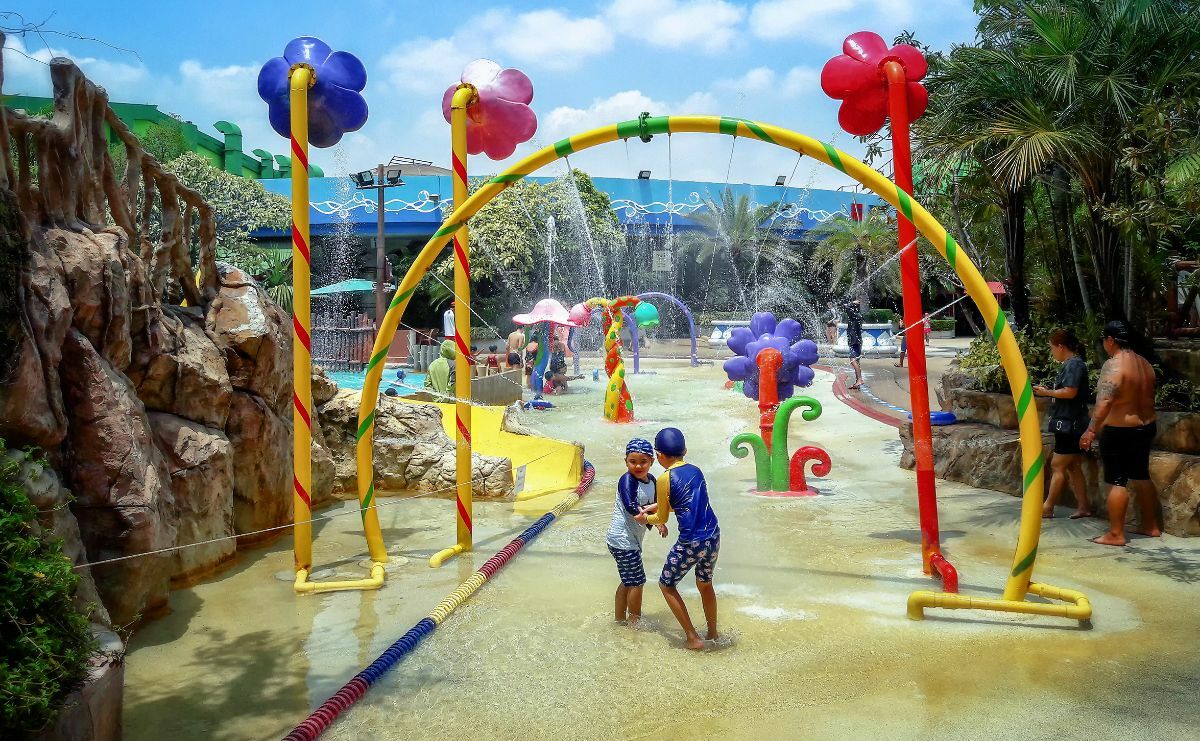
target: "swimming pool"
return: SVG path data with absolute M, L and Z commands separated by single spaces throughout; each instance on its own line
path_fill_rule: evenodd
M 405 371 L 404 381 L 398 381 L 396 368 L 389 368 L 384 371 L 380 389 L 394 388 L 399 396 L 405 396 L 423 389 L 427 373 Z M 326 374 L 338 384 L 339 388 L 359 390 L 363 388 L 365 377 L 365 371 L 331 371 Z

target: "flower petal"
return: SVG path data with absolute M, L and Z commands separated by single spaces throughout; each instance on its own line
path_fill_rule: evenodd
M 889 50 L 887 45 L 879 35 L 870 31 L 859 31 L 847 37 L 843 44 L 843 53 L 848 57 L 876 66 L 881 59 L 887 55 Z
M 902 44 L 894 47 L 890 50 L 890 55 L 898 57 L 905 68 L 906 79 L 910 81 L 917 81 L 922 79 L 928 71 L 928 64 L 923 54 L 916 48 L 909 45 Z
M 331 48 L 324 42 L 316 37 L 303 36 L 294 39 L 288 43 L 284 50 L 283 57 L 290 65 L 300 62 L 308 63 L 315 68 L 324 63 L 332 52 Z
M 913 121 L 921 117 L 924 113 L 927 107 L 928 101 L 928 93 L 922 84 L 915 82 L 908 82 L 906 88 L 908 107 L 909 120 Z
M 356 92 L 360 92 L 365 88 L 367 77 L 364 65 L 358 58 L 348 52 L 338 51 L 332 53 L 321 66 L 318 80 L 324 80 L 345 89 Z
M 260 71 L 257 83 L 259 95 L 266 103 L 273 104 L 278 100 L 287 101 L 289 84 L 288 75 L 290 66 L 283 57 L 275 57 L 268 60 Z
M 502 70 L 501 66 L 492 60 L 480 58 L 467 64 L 460 78 L 462 82 L 470 83 L 478 88 L 490 86 Z
M 533 101 L 533 87 L 530 78 L 518 69 L 508 68 L 501 71 L 497 77 L 494 85 L 489 86 L 489 91 L 494 93 L 498 97 L 511 101 L 528 105 Z
M 824 66 L 821 73 L 821 88 L 829 96 L 835 99 L 843 99 L 869 86 L 878 79 L 877 69 L 865 63 L 844 55 L 840 55 L 830 59 Z
M 858 136 L 866 136 L 874 133 L 882 127 L 886 119 L 886 101 L 884 96 L 868 95 L 858 95 L 847 99 L 841 104 L 838 117 L 840 125 L 850 134 Z

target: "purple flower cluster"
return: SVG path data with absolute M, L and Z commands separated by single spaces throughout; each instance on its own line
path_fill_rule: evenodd
M 725 362 L 723 368 L 731 381 L 743 381 L 743 393 L 749 398 L 757 400 L 759 396 L 759 371 L 756 361 L 759 353 L 766 348 L 778 349 L 782 356 L 783 362 L 776 379 L 779 401 L 785 400 L 793 395 L 796 386 L 805 387 L 811 385 L 815 375 L 810 366 L 818 359 L 817 346 L 813 341 L 801 338 L 804 330 L 803 324 L 791 318 L 786 318 L 777 322 L 773 313 L 761 312 L 753 315 L 749 328 L 739 327 L 733 330 L 727 342 L 728 346 L 736 355 Z

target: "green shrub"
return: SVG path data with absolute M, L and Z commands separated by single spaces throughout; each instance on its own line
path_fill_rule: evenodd
M 953 331 L 956 326 L 956 319 L 932 319 L 930 321 L 931 331 Z
M 78 577 L 59 543 L 40 536 L 35 521 L 37 512 L 23 488 L 20 469 L 29 456 L 8 451 L 0 439 L 0 678 L 0 737 L 18 737 L 46 726 L 56 715 L 65 696 L 80 685 L 86 675 L 88 661 L 96 646 L 86 617 L 72 603 Z
M 973 387 L 981 391 L 1006 393 L 1010 391 L 1006 375 L 1002 365 L 999 351 L 989 335 L 976 337 L 960 360 L 960 367 L 971 379 Z M 1014 331 L 1015 336 L 1033 384 L 1051 384 L 1058 372 L 1058 365 L 1049 353 L 1048 330 L 1035 329 L 1030 332 Z
M 873 308 L 863 312 L 863 323 L 890 323 L 897 315 L 893 310 L 884 308 Z

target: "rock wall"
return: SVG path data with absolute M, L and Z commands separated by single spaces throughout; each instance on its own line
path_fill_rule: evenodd
M 12 374 L 0 391 L 0 435 L 12 445 L 40 446 L 71 495 L 69 512 L 78 523 L 78 541 L 91 562 L 224 538 L 216 543 L 99 566 L 92 570 L 97 592 L 115 624 L 124 625 L 164 608 L 169 587 L 203 576 L 233 558 L 238 544 L 232 536 L 287 523 L 291 517 L 290 325 L 287 318 L 245 274 L 222 265 L 217 295 L 207 308 L 174 306 L 138 298 L 143 265 L 120 229 L 29 229 L 26 237 L 13 219 L 13 196 L 0 190 L 0 210 L 7 208 L 11 219 L 0 224 L 6 257 L 20 265 L 14 288 L 19 300 L 16 315 L 3 318 L 7 335 L 17 340 Z M 319 497 L 329 498 L 332 473 L 314 487 Z
M 375 415 L 375 434 L 374 479 L 377 492 L 417 491 L 441 494 L 448 498 L 454 498 L 455 472 L 455 444 L 444 431 L 440 407 L 433 405 L 407 403 L 381 395 Z M 340 391 L 318 406 L 324 440 L 335 466 L 334 494 L 341 499 L 357 498 L 357 480 L 355 462 L 360 394 L 353 391 Z M 513 494 L 514 482 L 511 460 L 472 453 L 473 493 L 477 497 L 506 498 Z M 320 399 L 314 390 L 314 402 L 319 403 Z
M 1022 495 L 1022 479 L 1018 432 L 982 423 L 961 422 L 953 425 L 933 427 L 933 438 L 935 473 L 940 478 L 1007 493 L 1017 498 Z M 1165 532 L 1179 536 L 1200 536 L 1200 456 L 1156 449 L 1151 456 L 1151 478 L 1157 489 L 1161 505 Z M 1106 512 L 1107 485 L 1103 483 L 1100 462 L 1094 454 L 1085 458 L 1083 468 L 1092 510 L 1099 513 Z M 899 430 L 903 448 L 901 467 L 911 469 L 915 466 L 910 422 Z M 1053 435 L 1043 437 L 1043 454 L 1048 462 L 1053 449 Z M 1044 485 L 1049 486 L 1050 474 L 1048 466 Z M 1070 494 L 1065 494 L 1062 502 L 1071 504 Z M 1130 520 L 1135 516 L 1136 507 L 1129 508 Z

